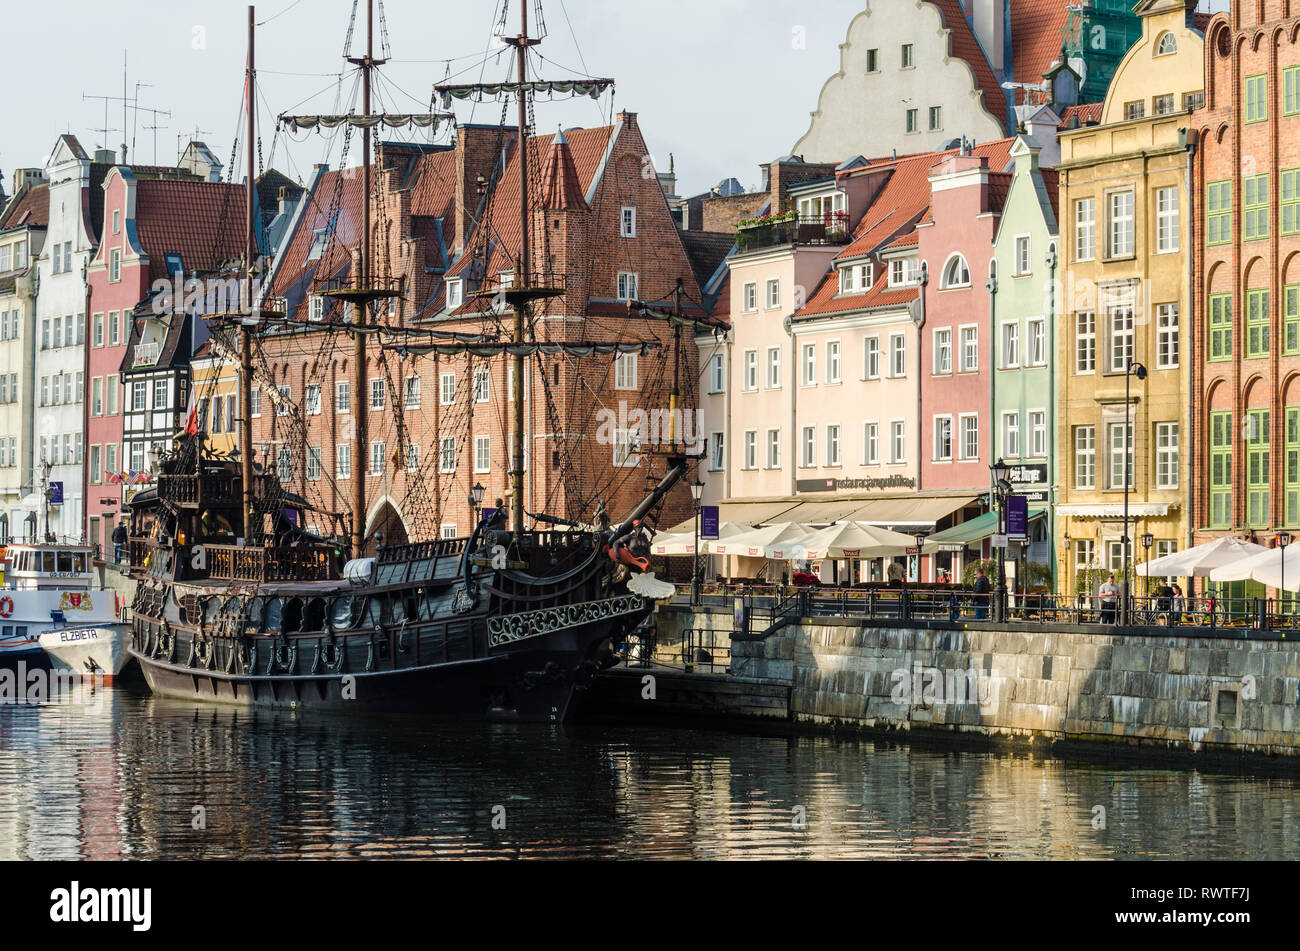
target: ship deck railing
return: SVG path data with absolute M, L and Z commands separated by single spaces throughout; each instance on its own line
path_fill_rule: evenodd
M 268 582 L 325 581 L 337 577 L 337 552 L 333 546 L 246 547 L 205 544 L 207 578 L 212 581 L 264 583 Z

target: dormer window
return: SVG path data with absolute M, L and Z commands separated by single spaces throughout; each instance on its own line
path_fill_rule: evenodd
M 1154 55 L 1158 57 L 1172 54 L 1177 52 L 1177 41 L 1174 35 L 1170 32 L 1166 32 L 1158 39 Z
M 447 308 L 452 309 L 457 308 L 461 306 L 463 301 L 462 293 L 463 285 L 460 279 L 448 280 L 447 289 Z
M 312 295 L 309 299 L 309 320 L 316 322 L 324 320 L 325 301 L 324 297 L 319 295 Z
M 498 288 L 502 290 L 513 288 L 515 276 L 513 271 L 504 271 L 499 273 L 499 281 Z
M 314 232 L 313 242 L 308 254 L 307 261 L 313 261 L 320 260 L 324 249 L 328 241 L 328 229 L 322 228 Z
M 841 294 L 864 293 L 870 289 L 873 283 L 873 267 L 870 263 L 843 267 L 839 271 Z
M 844 212 L 846 208 L 846 197 L 844 193 L 837 190 L 833 190 L 823 193 L 799 198 L 797 204 L 797 211 L 800 218 L 809 219 L 825 218 Z
M 889 287 L 896 287 L 913 285 L 919 282 L 920 276 L 919 261 L 914 257 L 894 259 L 890 264 Z

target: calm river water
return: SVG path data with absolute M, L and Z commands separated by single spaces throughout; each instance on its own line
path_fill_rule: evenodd
M 1060 760 L 904 747 L 863 741 L 635 726 L 432 725 L 417 719 L 364 719 L 251 711 L 154 699 L 141 684 L 106 690 L 90 704 L 80 694 L 30 706 L 0 706 L 0 859 L 342 857 L 643 858 L 1300 858 L 1300 784 L 1297 780 L 1070 764 Z

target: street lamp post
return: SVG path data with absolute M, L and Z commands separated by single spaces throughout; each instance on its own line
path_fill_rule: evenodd
M 1001 544 L 997 548 L 997 584 L 995 590 L 995 600 L 994 621 L 1005 621 L 1006 596 L 1005 569 L 1006 520 L 1006 500 L 1010 492 L 1010 466 L 1000 458 L 997 463 L 990 467 L 998 509 L 998 540 Z
M 1121 619 L 1126 626 L 1129 622 L 1131 615 L 1131 597 L 1129 575 L 1131 552 L 1131 544 L 1129 532 L 1129 500 L 1133 481 L 1132 448 L 1131 444 L 1133 431 L 1131 393 L 1131 381 L 1136 376 L 1140 383 L 1147 379 L 1148 372 L 1145 366 L 1134 361 L 1130 358 L 1127 363 L 1125 382 L 1125 427 L 1124 456 L 1122 467 L 1124 486 L 1124 510 L 1122 596 Z
M 1149 564 L 1150 558 L 1150 550 L 1154 543 L 1154 536 L 1150 533 L 1146 533 L 1141 536 L 1141 542 L 1144 549 L 1144 565 Z M 1150 598 L 1150 580 L 1149 575 L 1146 576 L 1146 596 Z
M 471 489 L 469 495 L 469 501 L 471 508 L 471 514 L 473 521 L 473 526 L 476 530 L 481 519 L 481 504 L 485 494 L 485 487 L 480 483 L 476 483 Z
M 700 536 L 701 504 L 702 494 L 705 484 L 698 477 L 689 485 L 693 500 L 695 513 L 694 544 L 692 552 L 693 560 L 692 585 L 692 605 L 699 604 L 699 579 L 700 557 L 699 552 Z
M 1286 614 L 1285 566 L 1285 553 L 1292 540 L 1291 534 L 1287 532 L 1279 532 L 1276 537 L 1278 547 L 1282 550 L 1280 586 L 1279 585 L 1281 614 Z

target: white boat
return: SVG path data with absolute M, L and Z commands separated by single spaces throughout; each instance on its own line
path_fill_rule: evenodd
M 125 649 L 129 633 L 122 619 L 123 607 L 118 592 L 96 585 L 90 547 L 76 545 L 19 543 L 0 549 L 0 664 L 35 660 L 45 653 L 53 666 L 70 668 L 79 672 L 116 677 L 129 656 Z M 59 634 L 81 633 L 74 637 L 60 638 Z
M 51 660 L 54 668 L 69 668 L 75 672 L 111 683 L 121 672 L 130 658 L 127 648 L 129 637 L 129 626 L 123 623 L 90 627 L 51 629 L 40 635 L 39 643 Z

